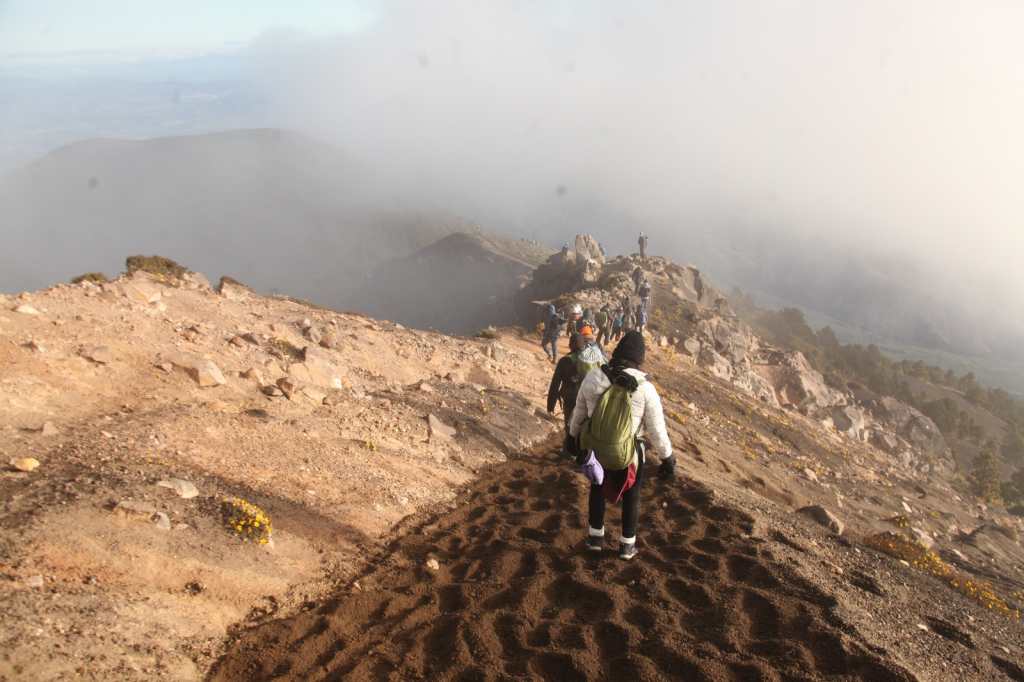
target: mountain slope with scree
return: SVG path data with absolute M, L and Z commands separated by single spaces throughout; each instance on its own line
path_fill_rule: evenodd
M 540 299 L 593 304 L 625 295 L 636 263 L 649 272 L 654 290 L 647 367 L 663 398 L 681 475 L 675 482 L 646 483 L 636 560 L 584 555 L 586 482 L 558 452 L 560 420 L 541 411 L 551 369 L 532 333 L 498 328 L 495 340 L 451 337 L 257 294 L 228 279 L 212 289 L 198 276 L 166 277 L 139 272 L 102 284 L 63 285 L 0 300 L 0 401 L 6 418 L 0 548 L 4 633 L 0 672 L 9 679 L 396 679 L 1019 680 L 1022 673 L 1020 523 L 997 508 L 980 508 L 954 486 L 942 444 L 872 412 L 763 342 L 730 315 L 727 304 L 696 268 L 631 256 L 606 259 L 584 238 L 571 257 L 541 265 L 516 299 L 516 308 L 530 312 Z M 834 409 L 858 407 L 871 415 L 861 431 L 843 428 Z M 879 430 L 897 439 L 892 452 L 869 435 Z

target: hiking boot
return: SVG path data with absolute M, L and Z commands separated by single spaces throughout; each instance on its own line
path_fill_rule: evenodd
M 633 559 L 638 553 L 635 542 L 631 543 L 627 543 L 619 542 L 619 558 L 626 561 Z
M 604 545 L 604 538 L 600 536 L 591 536 L 593 535 L 587 537 L 586 542 L 587 550 L 591 552 L 599 552 L 603 551 Z

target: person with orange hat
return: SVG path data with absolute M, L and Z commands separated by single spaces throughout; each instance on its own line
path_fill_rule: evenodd
M 595 342 L 594 329 L 588 325 L 584 325 L 579 333 L 575 333 L 570 336 L 570 352 L 558 361 L 550 383 L 547 398 L 547 412 L 554 414 L 556 404 L 561 403 L 567 438 L 569 420 L 572 415 L 580 385 L 589 372 L 602 366 L 606 361 L 603 351 Z M 572 457 L 572 450 L 566 449 L 565 454 Z

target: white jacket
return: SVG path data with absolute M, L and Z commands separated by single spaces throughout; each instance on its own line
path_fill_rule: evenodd
M 633 432 L 648 440 L 661 459 L 672 457 L 672 446 L 667 433 L 661 401 L 656 389 L 643 372 L 633 369 L 624 370 L 637 379 L 640 387 L 630 396 L 633 422 Z M 577 437 L 585 420 L 592 415 L 601 397 L 611 384 L 604 372 L 599 369 L 594 369 L 587 374 L 580 387 L 574 411 L 569 424 L 570 435 Z

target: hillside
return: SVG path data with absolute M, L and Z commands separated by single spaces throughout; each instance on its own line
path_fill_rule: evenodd
M 443 238 L 405 258 L 390 260 L 377 267 L 354 297 L 360 308 L 371 315 L 397 321 L 413 327 L 469 334 L 491 325 L 505 326 L 515 319 L 513 301 L 516 293 L 537 266 L 551 255 L 551 250 L 535 243 L 474 233 L 460 232 Z
M 199 277 L 155 278 L 142 272 L 101 285 L 86 282 L 0 298 L 0 404 L 5 416 L 2 456 L 13 463 L 0 480 L 0 579 L 2 628 L 0 676 L 10 679 L 353 679 L 1021 680 L 1024 636 L 1018 620 L 1024 589 L 1022 522 L 996 506 L 977 505 L 952 476 L 950 455 L 923 416 L 887 396 L 863 397 L 829 387 L 798 353 L 771 345 L 747 328 L 698 269 L 658 258 L 604 257 L 585 236 L 568 256 L 559 253 L 537 268 L 515 302 L 528 312 L 542 290 L 560 304 L 620 299 L 635 264 L 646 269 L 655 287 L 646 367 L 663 398 L 671 438 L 680 457 L 680 479 L 645 483 L 639 557 L 631 563 L 582 553 L 587 483 L 558 453 L 560 420 L 541 411 L 551 369 L 532 333 L 502 328 L 491 341 L 447 336 L 259 294 L 228 281 L 214 291 Z M 235 496 L 262 508 L 240 524 Z
M 0 291 L 35 289 L 90 271 L 117 273 L 126 253 L 161 253 L 212 275 L 226 272 L 262 291 L 280 291 L 335 307 L 351 307 L 350 293 L 377 263 L 406 255 L 452 231 L 452 219 L 403 208 L 401 201 L 381 200 L 372 173 L 330 146 L 284 130 L 260 129 L 137 141 L 100 139 L 71 144 L 0 180 L 0 205 L 8 241 L 18 247 L 0 250 Z

